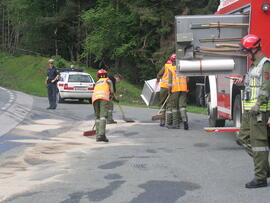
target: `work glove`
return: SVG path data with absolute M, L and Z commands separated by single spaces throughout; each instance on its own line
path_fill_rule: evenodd
M 253 116 L 255 116 L 259 114 L 260 112 L 259 108 L 260 110 L 260 108 L 258 104 L 256 103 L 255 105 L 251 107 L 250 114 Z

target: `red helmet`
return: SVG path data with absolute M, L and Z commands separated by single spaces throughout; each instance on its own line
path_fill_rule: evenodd
M 168 64 L 172 64 L 172 62 L 173 61 L 169 60 L 165 63 Z
M 172 54 L 170 57 L 171 62 L 172 61 L 175 61 L 176 57 L 176 54 Z
M 256 35 L 252 34 L 249 34 L 245 36 L 242 39 L 240 45 L 241 43 L 242 49 L 244 49 L 248 50 L 259 47 L 261 39 Z
M 101 78 L 99 77 L 102 77 L 100 76 L 107 77 L 107 71 L 103 69 L 100 69 L 97 73 L 97 77 Z

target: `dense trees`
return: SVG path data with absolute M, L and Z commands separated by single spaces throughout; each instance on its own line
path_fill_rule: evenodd
M 89 66 L 97 67 L 103 67 L 116 71 L 120 71 L 134 83 L 138 83 L 145 79 L 153 77 L 169 55 L 174 50 L 174 16 L 177 15 L 211 13 L 217 9 L 218 0 L 202 0 L 200 1 L 184 0 L 79 0 L 1 0 L 0 5 L 1 47 L 9 50 L 13 52 L 21 49 L 30 51 L 30 53 L 39 53 L 46 56 L 57 55 L 69 60 L 85 63 Z

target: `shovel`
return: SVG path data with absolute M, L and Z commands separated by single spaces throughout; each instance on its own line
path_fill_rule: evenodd
M 96 125 L 95 123 L 94 126 L 93 125 L 92 130 L 88 131 L 84 131 L 83 136 L 94 136 L 96 134 L 96 130 L 94 130 L 94 129 Z
M 164 107 L 168 100 L 170 96 L 170 94 L 169 94 L 164 102 L 161 107 L 157 114 L 157 115 L 152 116 L 152 120 L 159 120 L 164 118 L 164 114 L 160 114 L 161 111 Z
M 126 122 L 136 122 L 132 119 L 128 118 L 126 118 L 122 107 L 118 102 L 117 104 L 122 115 L 122 119 Z

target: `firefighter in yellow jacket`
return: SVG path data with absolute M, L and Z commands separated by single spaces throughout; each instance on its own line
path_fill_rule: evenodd
M 168 88 L 169 74 L 169 70 L 172 63 L 169 59 L 157 75 L 157 82 L 159 82 L 160 86 L 160 98 L 159 105 L 162 106 L 162 105 L 165 101 L 168 95 Z M 165 117 L 166 105 L 165 105 L 163 109 L 162 109 L 160 113 L 165 116 L 164 117 L 164 118 L 160 119 L 160 126 L 163 127 L 165 126 Z
M 242 50 L 247 53 L 252 62 L 250 69 L 245 78 L 244 83 L 245 88 L 244 92 L 243 105 L 244 111 L 241 124 L 240 133 L 238 137 L 238 141 L 246 150 L 249 155 L 253 158 L 254 166 L 254 179 L 246 184 L 246 188 L 250 188 L 267 187 L 267 179 L 270 175 L 270 170 L 268 158 L 269 154 L 269 150 L 267 125 L 270 114 L 270 59 L 264 56 L 260 44 L 261 39 L 257 35 L 249 34 L 244 37 L 241 41 Z
M 183 121 L 185 131 L 189 129 L 188 123 L 188 119 L 186 110 L 187 102 L 187 92 L 188 94 L 187 78 L 186 76 L 182 76 L 176 73 L 176 56 L 174 53 L 171 57 L 172 65 L 169 70 L 169 82 L 168 86 L 169 86 L 168 90 L 171 95 L 168 102 L 166 114 L 167 126 L 170 129 L 179 129 L 180 127 L 180 123 Z
M 111 81 L 107 76 L 107 71 L 103 69 L 101 69 L 97 72 L 97 76 L 99 79 L 95 85 L 94 92 L 92 98 L 95 113 L 96 135 L 96 141 L 99 142 L 107 142 L 109 141 L 105 135 L 106 131 L 106 120 L 108 113 L 108 107 L 110 99 L 110 97 L 114 97 L 114 94 L 113 85 Z

